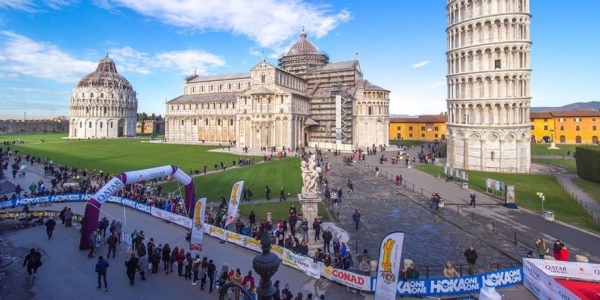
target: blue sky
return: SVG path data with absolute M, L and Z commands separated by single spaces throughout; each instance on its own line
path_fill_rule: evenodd
M 119 72 L 129 80 L 138 93 L 139 111 L 164 115 L 164 102 L 182 94 L 182 79 L 195 71 L 199 74 L 214 74 L 247 71 L 260 62 L 262 56 L 273 64 L 296 41 L 303 26 L 314 45 L 329 55 L 331 62 L 353 60 L 358 53 L 365 79 L 391 91 L 391 114 L 437 114 L 446 110 L 446 69 L 445 0 L 392 1 L 334 0 L 95 0 L 0 0 L 0 119 L 21 119 L 26 111 L 28 119 L 67 116 L 71 90 L 83 76 L 95 70 L 97 64 L 107 53 L 116 62 Z M 600 28 L 596 23 L 600 16 L 600 0 L 564 1 L 531 1 L 532 21 L 532 106 L 559 106 L 575 102 L 600 101 L 600 56 L 599 52 Z

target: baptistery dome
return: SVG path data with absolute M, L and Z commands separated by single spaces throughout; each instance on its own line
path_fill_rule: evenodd
M 129 136 L 135 136 L 136 132 L 137 111 L 138 103 L 136 93 L 128 80 L 118 73 L 115 62 L 106 55 L 99 63 L 95 71 L 83 77 L 73 90 L 70 101 L 70 138 L 111 138 Z

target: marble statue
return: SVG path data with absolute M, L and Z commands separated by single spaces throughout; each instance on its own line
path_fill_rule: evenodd
M 301 161 L 301 167 L 303 183 L 302 194 L 306 196 L 312 196 L 316 197 L 317 193 L 317 189 L 319 176 L 321 172 L 321 168 L 317 166 L 314 154 L 310 156 L 308 161 Z

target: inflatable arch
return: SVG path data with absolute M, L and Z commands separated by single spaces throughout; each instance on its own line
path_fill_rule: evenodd
M 108 200 L 115 192 L 126 184 L 139 181 L 152 179 L 164 176 L 171 175 L 179 182 L 185 186 L 185 206 L 188 216 L 191 215 L 194 207 L 195 195 L 194 186 L 192 178 L 175 166 L 171 165 L 160 167 L 128 172 L 124 172 L 114 177 L 95 194 L 91 197 L 86 206 L 82 226 L 82 231 L 79 248 L 81 250 L 90 250 L 88 242 L 90 234 L 97 228 L 100 212 L 100 206 Z

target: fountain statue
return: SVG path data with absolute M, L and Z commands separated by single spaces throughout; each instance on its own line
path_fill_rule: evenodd
M 321 170 L 317 165 L 315 154 L 314 154 L 309 157 L 308 161 L 301 161 L 301 168 L 303 184 L 302 190 L 298 197 L 302 205 L 302 213 L 304 218 L 311 222 L 318 216 L 318 205 L 321 201 L 318 195 L 318 187 Z

